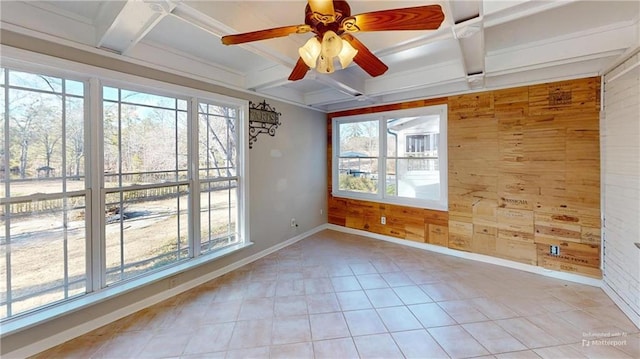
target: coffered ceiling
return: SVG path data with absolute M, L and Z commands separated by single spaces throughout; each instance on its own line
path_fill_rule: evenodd
M 352 14 L 395 8 L 440 4 L 445 14 L 445 20 L 439 29 L 432 31 L 406 31 L 362 32 L 353 34 L 388 66 L 389 70 L 381 76 L 372 78 L 355 64 L 329 75 L 309 71 L 303 80 L 292 82 L 287 79 L 298 58 L 298 50 L 312 35 L 308 33 L 232 46 L 221 45 L 220 37 L 224 35 L 304 23 L 305 1 L 250 1 L 130 0 L 122 1 L 0 1 L 1 28 L 122 58 L 221 85 L 328 111 L 494 88 L 507 87 L 600 74 L 626 54 L 640 46 L 640 1 L 540 1 L 536 0 L 498 1 L 349 1 Z

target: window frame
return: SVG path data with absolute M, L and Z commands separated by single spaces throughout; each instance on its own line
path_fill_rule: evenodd
M 332 118 L 332 196 L 336 197 L 369 201 L 444 211 L 448 211 L 448 191 L 447 122 L 447 104 L 422 107 L 346 116 Z M 428 116 L 430 115 L 439 115 L 438 159 L 439 171 L 440 198 L 436 200 L 403 197 L 386 194 L 386 181 L 379 178 L 386 178 L 386 172 L 387 160 L 398 157 L 388 156 L 387 147 L 387 120 L 402 117 L 409 117 Z M 377 193 L 371 193 L 341 190 L 339 186 L 340 134 L 340 125 L 344 124 L 365 121 L 379 121 L 378 146 L 378 170 Z
M 247 100 L 142 77 L 2 45 L 2 68 L 64 78 L 70 80 L 83 82 L 85 86 L 84 96 L 85 186 L 87 212 L 85 221 L 86 259 L 86 292 L 71 298 L 38 307 L 1 319 L 4 336 L 76 310 L 90 306 L 105 300 L 197 267 L 252 245 L 250 234 L 249 203 L 248 122 L 249 104 Z M 103 109 L 102 86 L 116 87 L 187 100 L 188 144 L 190 156 L 188 167 L 189 176 L 188 180 L 189 190 L 200 188 L 198 173 L 198 135 L 197 102 L 205 102 L 237 109 L 237 172 L 233 179 L 237 181 L 237 215 L 239 242 L 221 249 L 203 254 L 193 253 L 186 261 L 179 261 L 150 272 L 111 284 L 106 286 L 104 216 L 92 214 L 93 210 L 104 208 L 105 190 L 104 186 L 102 113 Z M 192 193 L 189 198 L 189 243 L 200 243 L 199 231 L 192 229 L 192 224 L 199 224 L 196 215 L 192 214 L 194 208 L 199 208 L 198 195 Z M 6 200 L 11 203 L 11 197 Z

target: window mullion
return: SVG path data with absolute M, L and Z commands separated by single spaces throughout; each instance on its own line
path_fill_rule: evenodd
M 187 111 L 187 130 L 189 135 L 188 142 L 188 162 L 189 160 L 188 173 L 190 190 L 189 207 L 188 216 L 190 223 L 188 231 L 189 243 L 189 253 L 190 257 L 198 257 L 201 252 L 201 232 L 200 210 L 201 206 L 200 201 L 200 197 L 201 187 L 199 175 L 199 123 L 198 98 L 190 98 L 189 105 Z
M 382 116 L 379 120 L 379 140 L 378 147 L 379 151 L 378 156 L 378 197 L 382 199 L 386 197 L 385 195 L 386 183 L 386 160 L 387 152 L 386 129 L 387 131 L 386 120 Z
M 105 248 L 104 214 L 104 199 L 103 192 L 104 177 L 103 172 L 104 165 L 102 160 L 104 152 L 102 101 L 102 93 L 100 81 L 93 77 L 89 82 L 88 88 L 84 93 L 89 95 L 85 97 L 85 138 L 90 139 L 86 142 L 85 151 L 87 161 L 85 161 L 85 174 L 86 188 L 90 189 L 86 209 L 87 207 L 86 223 L 88 235 L 86 240 L 87 280 L 87 292 L 95 292 L 104 287 L 106 283 Z

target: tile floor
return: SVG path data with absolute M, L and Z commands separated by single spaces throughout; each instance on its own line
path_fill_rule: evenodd
M 461 259 L 367 238 L 333 231 L 323 231 L 260 260 L 199 287 L 39 354 L 36 358 L 392 358 L 640 358 L 640 332 L 600 289 L 495 266 Z

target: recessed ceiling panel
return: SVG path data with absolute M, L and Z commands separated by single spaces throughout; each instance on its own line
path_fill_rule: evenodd
M 248 72 L 275 65 L 276 64 L 238 46 L 226 46 L 221 43 L 219 38 L 208 32 L 190 24 L 179 18 L 174 16 L 166 16 L 144 39 L 177 50 L 184 53 L 225 67 L 240 72 Z

